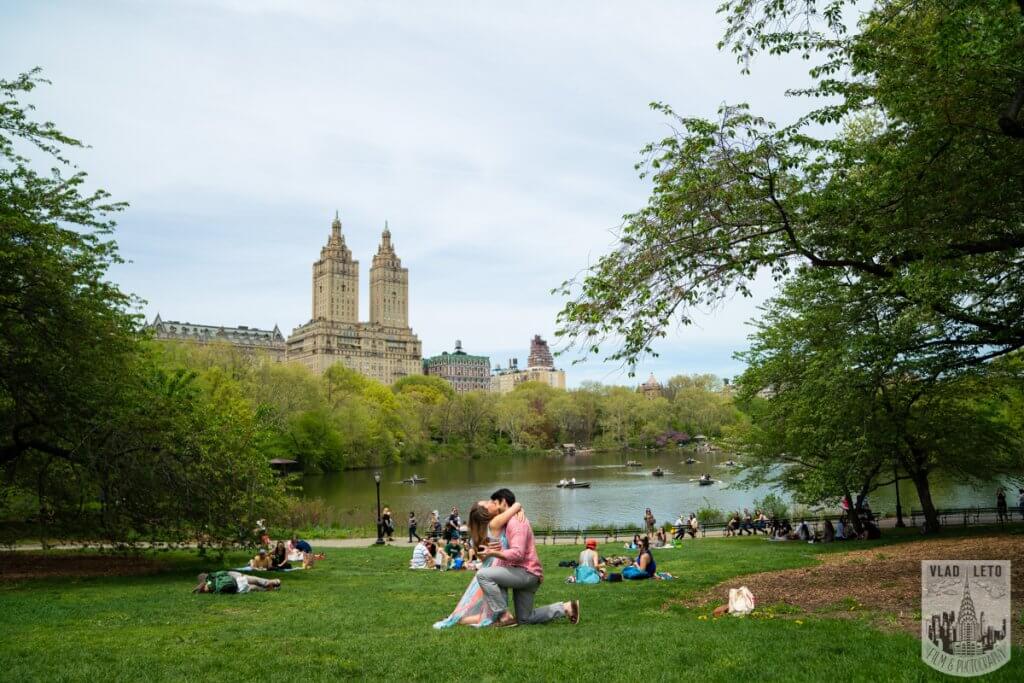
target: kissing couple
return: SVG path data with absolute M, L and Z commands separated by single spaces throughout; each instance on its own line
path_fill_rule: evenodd
M 580 621 L 579 601 L 555 603 L 534 609 L 535 594 L 543 580 L 543 571 L 537 554 L 532 527 L 511 490 L 503 488 L 494 492 L 489 500 L 478 501 L 469 509 L 468 526 L 472 542 L 483 562 L 450 616 L 432 626 L 438 630 L 460 624 L 481 627 L 494 625 L 504 627 L 522 624 L 540 624 L 566 616 L 573 625 Z M 507 589 L 512 589 L 515 606 L 515 617 L 508 612 Z

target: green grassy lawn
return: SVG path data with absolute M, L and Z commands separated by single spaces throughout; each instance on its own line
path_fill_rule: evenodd
M 471 577 L 466 572 L 414 572 L 406 569 L 411 550 L 405 546 L 333 551 L 313 571 L 284 573 L 282 591 L 231 596 L 189 594 L 197 571 L 216 568 L 213 563 L 182 553 L 167 555 L 167 571 L 154 576 L 86 579 L 44 579 L 0 584 L 0 670 L 5 680 L 284 680 L 365 678 L 381 680 L 585 680 L 590 681 L 735 680 L 937 680 L 941 677 L 919 661 L 919 641 L 907 634 L 881 632 L 862 619 L 826 619 L 807 614 L 757 618 L 701 619 L 710 609 L 689 609 L 673 602 L 738 574 L 808 565 L 818 553 L 869 547 L 867 543 L 829 545 L 777 544 L 747 538 L 702 540 L 679 549 L 654 551 L 660 568 L 674 573 L 678 580 L 578 586 L 563 583 L 569 570 L 556 567 L 559 560 L 576 558 L 577 546 L 541 547 L 547 578 L 538 595 L 538 604 L 579 597 L 583 623 L 482 630 L 461 627 L 437 633 L 430 624 L 448 614 Z M 1024 652 L 1016 647 L 1013 658 L 991 680 L 1024 680 Z M 232 556 L 223 566 L 242 564 L 245 556 Z

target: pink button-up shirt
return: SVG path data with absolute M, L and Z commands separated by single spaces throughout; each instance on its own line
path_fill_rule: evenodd
M 503 550 L 504 560 L 498 558 L 495 562 L 495 566 L 519 567 L 543 580 L 543 571 L 537 554 L 532 526 L 526 518 L 521 521 L 514 516 L 506 525 L 505 534 L 510 548 Z

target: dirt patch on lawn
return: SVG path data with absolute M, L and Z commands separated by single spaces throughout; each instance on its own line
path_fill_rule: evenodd
M 816 566 L 740 576 L 721 583 L 706 593 L 686 602 L 687 606 L 698 607 L 727 599 L 729 588 L 747 585 L 761 607 L 782 603 L 827 616 L 851 616 L 868 611 L 878 614 L 886 623 L 915 634 L 920 634 L 920 560 L 1010 559 L 1012 575 L 1011 588 L 1012 616 L 1015 625 L 1024 606 L 1024 536 L 995 535 L 980 537 L 919 541 L 850 552 L 820 555 L 821 563 Z M 1024 645 L 1024 629 L 1011 629 L 1013 642 Z
M 13 552 L 0 553 L 0 583 L 35 578 L 62 577 L 82 578 L 91 577 L 144 575 L 157 573 L 160 569 L 160 564 L 155 560 L 150 558 L 127 556 L 81 555 L 57 555 L 17 551 Z

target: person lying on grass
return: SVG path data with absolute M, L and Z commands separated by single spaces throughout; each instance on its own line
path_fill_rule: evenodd
M 230 594 L 245 593 L 253 591 L 264 591 L 281 589 L 281 581 L 277 579 L 267 579 L 256 576 L 247 575 L 237 571 L 230 570 L 207 573 L 198 574 L 198 583 L 193 589 L 192 593 L 211 593 Z

